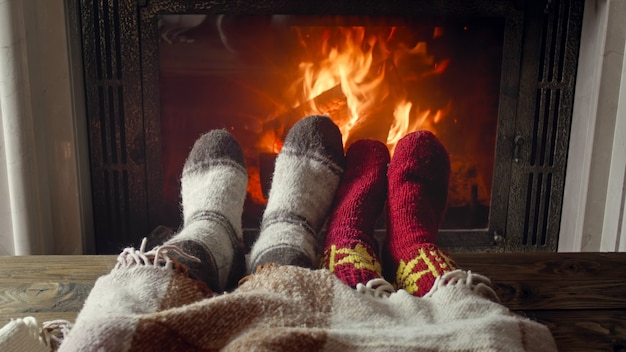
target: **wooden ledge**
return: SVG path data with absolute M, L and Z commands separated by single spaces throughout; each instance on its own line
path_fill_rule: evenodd
M 491 253 L 487 254 L 454 254 L 454 259 L 463 268 L 490 277 L 503 304 L 515 311 L 545 324 L 551 329 L 561 351 L 611 351 L 626 350 L 626 253 Z M 34 316 L 41 321 L 60 319 L 74 320 L 96 279 L 111 270 L 115 265 L 117 256 L 0 256 L 0 327 L 13 318 Z

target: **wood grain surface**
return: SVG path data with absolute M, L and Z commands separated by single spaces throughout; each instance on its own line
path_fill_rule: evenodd
M 503 304 L 520 314 L 543 323 L 551 329 L 560 351 L 626 351 L 626 253 L 505 253 L 477 254 L 454 254 L 455 261 L 463 268 L 490 277 Z M 111 270 L 116 262 L 116 256 L 0 256 L 0 327 L 13 318 L 33 316 L 40 321 L 59 319 L 74 320 L 96 279 Z
M 10 319 L 28 316 L 34 316 L 40 321 L 60 319 L 73 321 L 98 277 L 110 271 L 116 263 L 116 256 L 0 256 L 0 326 L 6 324 Z

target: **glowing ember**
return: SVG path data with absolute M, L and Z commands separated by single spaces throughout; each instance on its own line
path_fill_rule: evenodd
M 263 133 L 256 146 L 260 152 L 273 153 L 278 153 L 282 147 L 283 143 L 279 137 L 278 131 L 272 130 L 268 130 Z
M 247 190 L 248 195 L 251 199 L 253 201 L 260 204 L 264 204 L 268 202 L 267 201 L 264 196 L 262 191 L 261 184 L 261 179 L 258 167 L 249 166 L 247 167 L 248 173 L 248 178 L 249 180 Z

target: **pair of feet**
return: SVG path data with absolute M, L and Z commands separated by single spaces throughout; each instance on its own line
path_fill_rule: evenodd
M 319 267 L 318 256 L 323 247 L 324 256 L 321 264 L 345 283 L 353 287 L 384 276 L 396 282 L 397 286 L 417 295 L 426 294 L 436 277 L 455 268 L 452 262 L 433 245 L 445 206 L 449 173 L 449 161 L 445 149 L 432 134 L 422 131 L 407 135 L 398 144 L 392 161 L 385 145 L 375 140 L 362 140 L 351 145 L 344 156 L 341 134 L 336 125 L 327 117 L 313 116 L 301 120 L 292 127 L 277 158 L 268 201 L 261 223 L 260 236 L 253 246 L 247 267 L 251 273 L 257 266 L 272 263 L 313 268 Z M 182 258 L 192 277 L 206 282 L 213 291 L 222 291 L 245 274 L 241 219 L 248 181 L 243 153 L 237 141 L 226 130 L 213 130 L 197 140 L 185 164 L 181 181 L 181 192 L 184 223 L 180 232 L 167 242 L 200 259 L 196 262 Z M 386 200 L 388 204 L 388 235 L 384 244 L 382 265 L 378 258 L 378 248 L 373 236 L 375 222 L 384 206 Z M 321 230 L 330 213 L 327 235 L 324 239 Z
M 355 142 L 346 150 L 346 168 L 338 188 L 329 219 L 322 266 L 327 268 L 346 284 L 353 287 L 384 277 L 399 289 L 403 289 L 416 296 L 422 296 L 429 291 L 437 277 L 456 268 L 456 264 L 434 245 L 446 205 L 450 167 L 449 157 L 446 150 L 432 133 L 425 131 L 417 131 L 404 136 L 398 143 L 391 159 L 387 148 L 381 141 L 365 139 Z M 373 237 L 375 223 L 387 203 L 387 235 L 383 241 L 382 260 L 378 258 L 379 253 L 378 243 Z

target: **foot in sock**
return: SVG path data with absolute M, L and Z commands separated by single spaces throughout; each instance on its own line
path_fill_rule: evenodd
M 370 280 L 382 277 L 381 265 L 378 259 L 378 246 L 373 236 L 376 221 L 383 209 L 387 193 L 387 179 L 386 174 L 389 161 L 389 152 L 386 146 L 380 141 L 367 139 L 357 141 L 349 147 L 346 153 L 346 168 L 335 197 L 328 224 L 328 229 L 325 242 L 322 266 L 330 270 L 342 281 L 349 286 L 356 287 L 358 283 L 366 284 Z
M 249 269 L 251 273 L 260 265 L 271 263 L 283 265 L 293 265 L 312 268 L 318 266 L 320 248 L 323 240 L 320 233 L 329 212 L 333 198 L 343 172 L 344 156 L 341 134 L 338 128 L 327 116 L 311 116 L 297 122 L 288 133 L 283 147 L 276 160 L 267 206 L 262 217 L 260 234 L 251 251 L 249 265 Z
M 417 296 L 423 296 L 430 290 L 437 276 L 457 268 L 455 263 L 435 246 L 435 241 L 446 207 L 450 166 L 449 156 L 445 148 L 432 133 L 425 131 L 418 131 L 407 135 L 398 142 L 388 169 L 388 233 L 384 246 L 384 257 L 385 275 L 389 278 L 393 277 L 397 287 Z
M 246 270 L 243 254 L 242 228 L 241 221 L 248 180 L 243 153 L 239 144 L 227 130 L 213 130 L 200 137 L 195 143 L 184 165 L 181 181 L 182 208 L 184 221 L 182 229 L 163 245 L 175 245 L 185 252 L 198 258 L 200 263 L 181 257 L 176 259 L 187 267 L 191 277 L 203 281 L 215 292 L 220 292 L 232 286 Z

